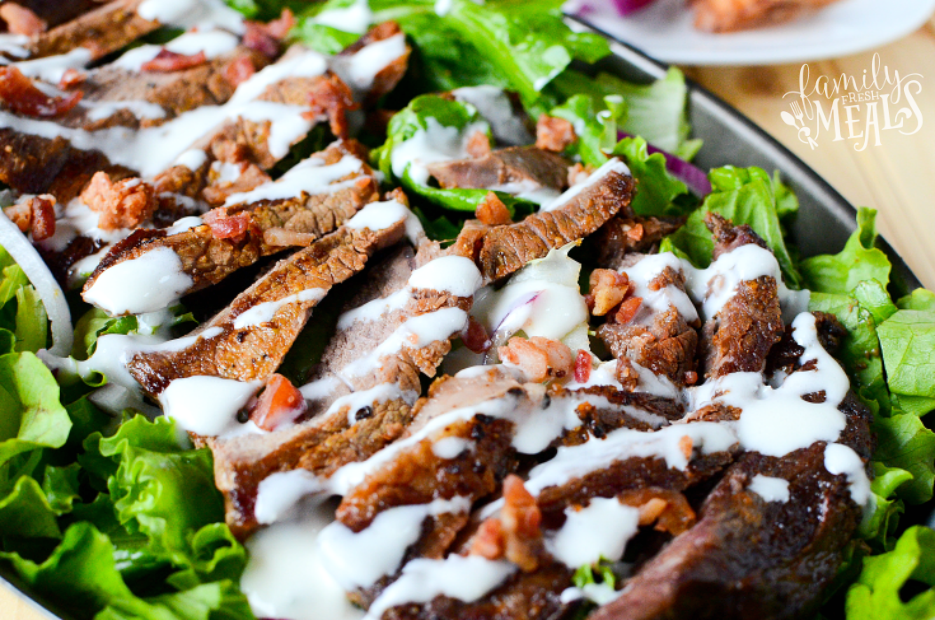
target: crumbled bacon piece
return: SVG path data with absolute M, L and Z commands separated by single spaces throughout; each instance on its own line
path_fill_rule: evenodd
M 273 374 L 268 381 L 266 387 L 257 400 L 250 413 L 250 419 L 259 427 L 265 430 L 272 431 L 283 424 L 293 421 L 307 410 L 308 405 L 302 393 L 285 377 L 279 374 Z
M 73 68 L 70 68 L 65 70 L 59 82 L 59 88 L 63 90 L 69 90 L 78 86 L 86 81 L 87 77 L 86 73 Z
M 626 236 L 630 239 L 635 242 L 641 241 L 644 235 L 644 228 L 642 223 L 638 223 L 630 228 L 626 231 Z
M 640 382 L 640 377 L 638 372 L 632 365 L 629 359 L 625 358 L 618 358 L 615 374 L 615 377 L 620 384 L 623 391 L 635 391 Z
M 504 505 L 502 509 L 500 519 L 503 526 L 506 558 L 525 572 L 532 572 L 538 567 L 543 548 L 541 525 L 542 517 L 535 499 L 525 487 L 521 478 L 511 473 L 503 481 L 503 491 Z
M 240 172 L 233 181 L 220 181 L 214 174 L 211 184 L 202 191 L 202 196 L 210 206 L 219 206 L 225 203 L 228 197 L 236 193 L 248 192 L 265 183 L 269 182 L 271 178 L 268 174 L 252 162 L 239 162 Z M 238 164 L 227 164 L 237 166 Z
M 31 210 L 27 202 L 22 202 L 3 208 L 4 213 L 18 228 L 22 233 L 26 234 L 30 228 L 32 215 Z
M 467 348 L 475 353 L 482 353 L 487 351 L 490 347 L 492 342 L 488 335 L 486 330 L 482 324 L 476 320 L 473 316 L 469 316 L 467 326 L 461 335 L 462 340 Z
M 256 69 L 251 59 L 246 56 L 240 56 L 225 67 L 224 72 L 225 77 L 233 88 L 237 88 L 240 84 L 244 82 L 255 74 Z
M 6 22 L 8 31 L 13 34 L 19 35 L 34 36 L 38 35 L 46 31 L 48 27 L 47 23 L 36 15 L 32 10 L 12 2 L 4 2 L 0 8 L 0 19 Z
M 567 147 L 578 140 L 573 124 L 567 120 L 542 114 L 538 120 L 536 130 L 537 138 L 536 143 L 536 147 L 542 149 L 557 152 L 562 152 Z
M 681 451 L 686 459 L 690 459 L 692 455 L 693 449 L 693 441 L 691 437 L 687 435 L 680 437 L 678 442 L 678 446 Z
M 141 70 L 145 72 L 173 72 L 187 69 L 198 66 L 207 62 L 207 58 L 204 51 L 200 51 L 193 55 L 188 55 L 178 54 L 163 47 L 155 58 L 141 65 Z
M 280 48 L 280 43 L 276 38 L 269 34 L 264 24 L 256 22 L 245 21 L 246 29 L 242 39 L 243 46 L 258 52 L 270 58 L 274 58 L 279 54 Z
M 579 349 L 576 356 L 575 361 L 574 376 L 576 381 L 583 384 L 589 380 L 592 368 L 592 355 L 588 352 L 582 349 Z
M 589 280 L 590 284 L 589 297 L 593 304 L 589 304 L 593 316 L 604 316 L 624 300 L 629 288 L 629 281 L 626 274 L 607 269 L 595 269 L 591 274 Z
M 629 323 L 633 319 L 640 310 L 642 303 L 642 298 L 638 297 L 630 297 L 621 304 L 613 319 L 618 323 L 623 324 Z
M 265 25 L 265 31 L 272 37 L 279 40 L 284 40 L 290 31 L 295 27 L 296 21 L 293 12 L 288 8 L 284 8 L 281 13 L 280 17 L 275 20 L 271 21 Z
M 240 242 L 244 237 L 253 224 L 252 219 L 248 214 L 243 212 L 233 215 L 228 215 L 226 207 L 220 207 L 207 212 L 202 218 L 205 224 L 209 226 L 214 237 L 218 239 L 229 239 L 236 243 Z
M 91 210 L 100 213 L 98 227 L 104 230 L 111 230 L 135 228 L 152 216 L 157 204 L 153 186 L 136 178 L 125 179 L 114 183 L 106 172 L 98 171 L 81 194 L 81 198 Z
M 360 107 L 354 100 L 352 91 L 340 77 L 332 73 L 325 76 L 321 76 L 316 80 L 309 93 L 309 104 L 310 110 L 304 115 L 309 118 L 324 116 L 328 118 L 332 134 L 339 138 L 346 138 L 348 133 L 348 126 L 345 113 Z
M 31 230 L 32 236 L 35 241 L 41 241 L 50 238 L 55 234 L 56 226 L 56 219 L 54 207 L 57 201 L 55 197 L 49 194 L 44 194 L 32 198 L 28 201 L 31 214 Z
M 696 384 L 698 380 L 698 373 L 695 371 L 686 371 L 683 377 L 683 381 L 686 386 L 690 386 Z
M 495 193 L 491 191 L 477 207 L 475 215 L 481 222 L 489 226 L 503 225 L 513 223 L 508 209 Z
M 65 97 L 51 97 L 37 88 L 30 79 L 22 74 L 17 67 L 0 67 L 0 96 L 11 110 L 17 113 L 37 117 L 55 117 L 66 113 L 76 106 L 83 96 L 83 92 L 79 91 Z
M 482 131 L 475 131 L 470 137 L 466 146 L 466 151 L 471 158 L 479 158 L 489 154 L 491 151 L 490 139 L 486 133 Z
M 594 169 L 592 165 L 584 165 L 580 163 L 577 163 L 568 168 L 568 176 L 567 178 L 569 186 L 573 186 L 586 180 L 593 173 Z
M 574 355 L 567 345 L 559 341 L 541 337 L 534 337 L 527 339 L 519 337 L 515 337 L 510 339 L 506 346 L 500 347 L 498 351 L 500 358 L 518 366 L 526 375 L 529 381 L 540 382 L 554 378 L 562 378 L 571 375 L 574 371 Z
M 496 518 L 489 518 L 482 522 L 477 531 L 471 539 L 467 551 L 467 555 L 477 555 L 489 560 L 497 560 L 503 557 L 505 549 L 503 527 L 501 521 Z
M 655 529 L 677 535 L 687 530 L 695 523 L 696 515 L 684 495 L 676 491 L 652 487 L 640 489 L 635 489 L 622 493 L 618 498 L 622 503 L 639 509 L 639 525 L 646 526 L 655 523 Z

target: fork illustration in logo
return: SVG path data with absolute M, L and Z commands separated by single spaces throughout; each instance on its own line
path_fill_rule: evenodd
M 782 111 L 780 115 L 783 121 L 788 125 L 797 128 L 799 141 L 806 143 L 814 150 L 818 144 L 811 136 L 811 130 L 804 122 L 804 114 L 798 102 L 794 100 L 791 104 L 792 114 L 786 111 Z

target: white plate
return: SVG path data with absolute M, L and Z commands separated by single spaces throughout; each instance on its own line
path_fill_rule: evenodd
M 795 21 L 779 25 L 734 33 L 712 34 L 696 30 L 693 25 L 694 14 L 687 6 L 687 0 L 658 0 L 652 5 L 627 17 L 621 17 L 614 9 L 610 0 L 585 0 L 591 9 L 579 14 L 582 19 L 663 62 L 692 65 L 740 65 L 775 64 L 810 61 L 846 55 L 878 47 L 912 32 L 921 26 L 935 11 L 935 0 L 843 0 Z

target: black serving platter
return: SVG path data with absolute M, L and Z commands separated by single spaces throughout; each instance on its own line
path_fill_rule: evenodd
M 852 205 L 800 159 L 738 111 L 699 85 L 689 80 L 689 116 L 694 136 L 704 140 L 704 145 L 693 162 L 703 169 L 729 164 L 740 166 L 758 166 L 768 171 L 779 170 L 782 178 L 797 194 L 801 207 L 790 227 L 792 241 L 803 257 L 839 251 L 856 227 L 856 210 Z M 593 67 L 597 71 L 605 71 L 632 82 L 645 83 L 664 77 L 668 67 L 602 31 L 598 25 L 576 18 L 570 18 L 581 26 L 604 35 L 612 42 L 613 54 Z M 0 581 L 21 594 L 40 615 L 51 620 L 72 620 L 75 616 L 32 591 L 18 576 L 8 563 L 0 561 Z M 891 282 L 896 297 L 920 287 L 920 282 L 893 248 L 882 238 L 877 242 L 893 263 Z M 924 521 L 932 506 L 927 505 L 906 516 L 905 521 Z M 5 617 L 4 610 L 0 610 L 0 618 Z

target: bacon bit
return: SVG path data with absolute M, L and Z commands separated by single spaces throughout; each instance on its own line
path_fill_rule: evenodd
M 114 183 L 106 172 L 98 171 L 92 178 L 89 184 L 81 193 L 81 199 L 93 211 L 100 213 L 98 227 L 103 230 L 111 230 L 135 228 L 152 216 L 157 204 L 154 187 L 136 178 L 130 178 Z
M 576 383 L 584 383 L 589 380 L 592 368 L 592 355 L 588 352 L 579 348 L 575 361 L 574 375 Z
M 238 243 L 243 240 L 248 231 L 253 225 L 252 219 L 248 214 L 243 212 L 233 215 L 229 215 L 226 207 L 220 207 L 207 212 L 202 218 L 205 224 L 209 226 L 214 237 L 218 239 L 230 239 L 233 243 Z
M 471 539 L 467 552 L 468 555 L 477 555 L 489 560 L 498 560 L 504 556 L 505 546 L 503 527 L 501 521 L 496 518 L 489 518 L 482 522 L 477 531 Z
M 472 316 L 469 316 L 467 326 L 461 335 L 462 340 L 467 348 L 474 353 L 482 353 L 488 351 L 492 343 L 487 333 L 485 327 Z
M 265 183 L 271 181 L 271 177 L 254 163 L 240 162 L 240 170 L 236 180 L 219 182 L 219 176 L 213 168 L 209 174 L 212 183 L 202 191 L 202 196 L 210 206 L 222 206 L 230 196 L 236 193 L 248 192 Z
M 540 337 L 534 337 L 529 339 L 515 337 L 510 339 L 507 345 L 499 348 L 498 353 L 501 358 L 520 367 L 526 375 L 529 381 L 540 382 L 554 378 L 561 378 L 571 375 L 574 371 L 574 355 L 567 345 L 556 340 Z
M 622 302 L 625 297 L 629 287 L 629 281 L 626 274 L 607 269 L 595 269 L 591 274 L 589 279 L 590 285 L 589 295 L 592 299 L 591 312 L 593 316 L 604 316 L 613 308 Z
M 683 376 L 683 382 L 686 386 L 690 386 L 696 384 L 698 380 L 698 373 L 695 371 L 686 371 Z
M 638 223 L 626 231 L 626 236 L 630 239 L 635 242 L 639 242 L 643 238 L 644 234 L 644 228 L 642 223 Z
M 265 430 L 272 431 L 281 425 L 293 421 L 307 410 L 308 405 L 302 393 L 285 377 L 279 374 L 273 374 L 268 381 L 265 389 L 260 395 L 250 412 L 250 419 L 259 427 Z
M 24 234 L 28 233 L 31 223 L 32 215 L 32 211 L 28 202 L 20 202 L 3 209 L 4 213 L 18 228 Z
M 503 225 L 513 223 L 508 209 L 495 193 L 491 191 L 486 196 L 484 200 L 477 207 L 475 215 L 481 222 L 489 226 Z
M 568 168 L 568 181 L 569 187 L 585 181 L 594 172 L 594 167 L 589 164 L 588 165 L 584 165 L 579 162 Z
M 256 73 L 256 69 L 251 59 L 246 56 L 240 56 L 227 65 L 224 70 L 224 75 L 231 87 L 236 89 L 239 85 L 247 80 Z
M 319 77 L 312 86 L 309 95 L 309 102 L 310 110 L 302 115 L 307 118 L 313 119 L 324 115 L 328 118 L 332 134 L 336 137 L 344 139 L 348 133 L 348 126 L 346 118 L 346 112 L 359 108 L 359 104 L 354 101 L 353 94 L 351 90 L 341 78 L 335 74 L 329 73 L 328 75 Z
M 207 58 L 203 50 L 193 55 L 188 55 L 178 54 L 163 47 L 155 58 L 141 65 L 141 70 L 145 72 L 173 72 L 187 69 L 198 66 L 207 62 Z
M 617 323 L 626 324 L 632 320 L 640 310 L 642 303 L 642 298 L 638 297 L 631 297 L 622 303 L 614 318 Z
M 281 13 L 280 17 L 270 22 L 265 25 L 265 32 L 275 39 L 281 40 L 285 39 L 289 32 L 295 27 L 296 21 L 293 12 L 288 8 L 284 8 Z
M 0 67 L 0 96 L 13 111 L 20 114 L 36 117 L 55 117 L 66 113 L 76 106 L 83 96 L 83 92 L 79 91 L 65 97 L 50 97 L 37 88 L 30 79 L 23 75 L 15 66 Z
M 509 474 L 503 482 L 503 491 L 504 505 L 500 515 L 504 537 L 506 558 L 518 566 L 523 572 L 533 572 L 538 566 L 543 548 L 541 526 L 542 516 L 535 499 L 524 486 L 522 479 L 514 474 Z
M 640 378 L 639 373 L 633 368 L 629 359 L 623 357 L 618 359 L 615 374 L 616 379 L 621 385 L 621 390 L 630 392 L 635 391 L 640 382 Z
M 677 535 L 687 530 L 695 523 L 696 515 L 683 494 L 676 491 L 654 487 L 635 489 L 623 493 L 617 497 L 622 503 L 639 509 L 639 526 L 646 526 L 656 522 L 655 529 Z
M 85 82 L 87 78 L 87 74 L 78 70 L 73 68 L 70 68 L 65 70 L 59 83 L 59 88 L 63 90 L 70 90 Z
M 691 437 L 687 435 L 680 437 L 678 442 L 678 446 L 684 455 L 686 459 L 690 459 L 692 455 L 693 449 L 693 441 Z
M 275 227 L 263 231 L 263 241 L 267 246 L 282 247 L 306 247 L 318 239 L 317 235 L 310 233 L 303 233 L 279 227 Z
M 278 39 L 270 35 L 266 28 L 266 24 L 250 21 L 245 22 L 246 29 L 242 41 L 243 45 L 248 48 L 258 52 L 270 58 L 274 58 L 279 55 L 280 45 Z
M 35 36 L 47 31 L 48 25 L 45 21 L 40 18 L 31 10 L 18 4 L 11 2 L 5 2 L 0 8 L 0 19 L 6 22 L 9 32 L 18 35 Z
M 567 120 L 542 114 L 538 120 L 536 130 L 537 138 L 535 146 L 540 149 L 558 152 L 562 152 L 567 147 L 578 140 L 573 124 Z
M 28 201 L 31 217 L 31 229 L 33 241 L 41 241 L 50 238 L 55 235 L 56 225 L 56 220 L 54 207 L 57 201 L 53 195 L 48 194 L 44 194 L 32 198 Z
M 471 158 L 479 158 L 489 154 L 491 151 L 490 139 L 486 133 L 482 131 L 475 131 L 470 137 L 466 146 L 466 151 Z

